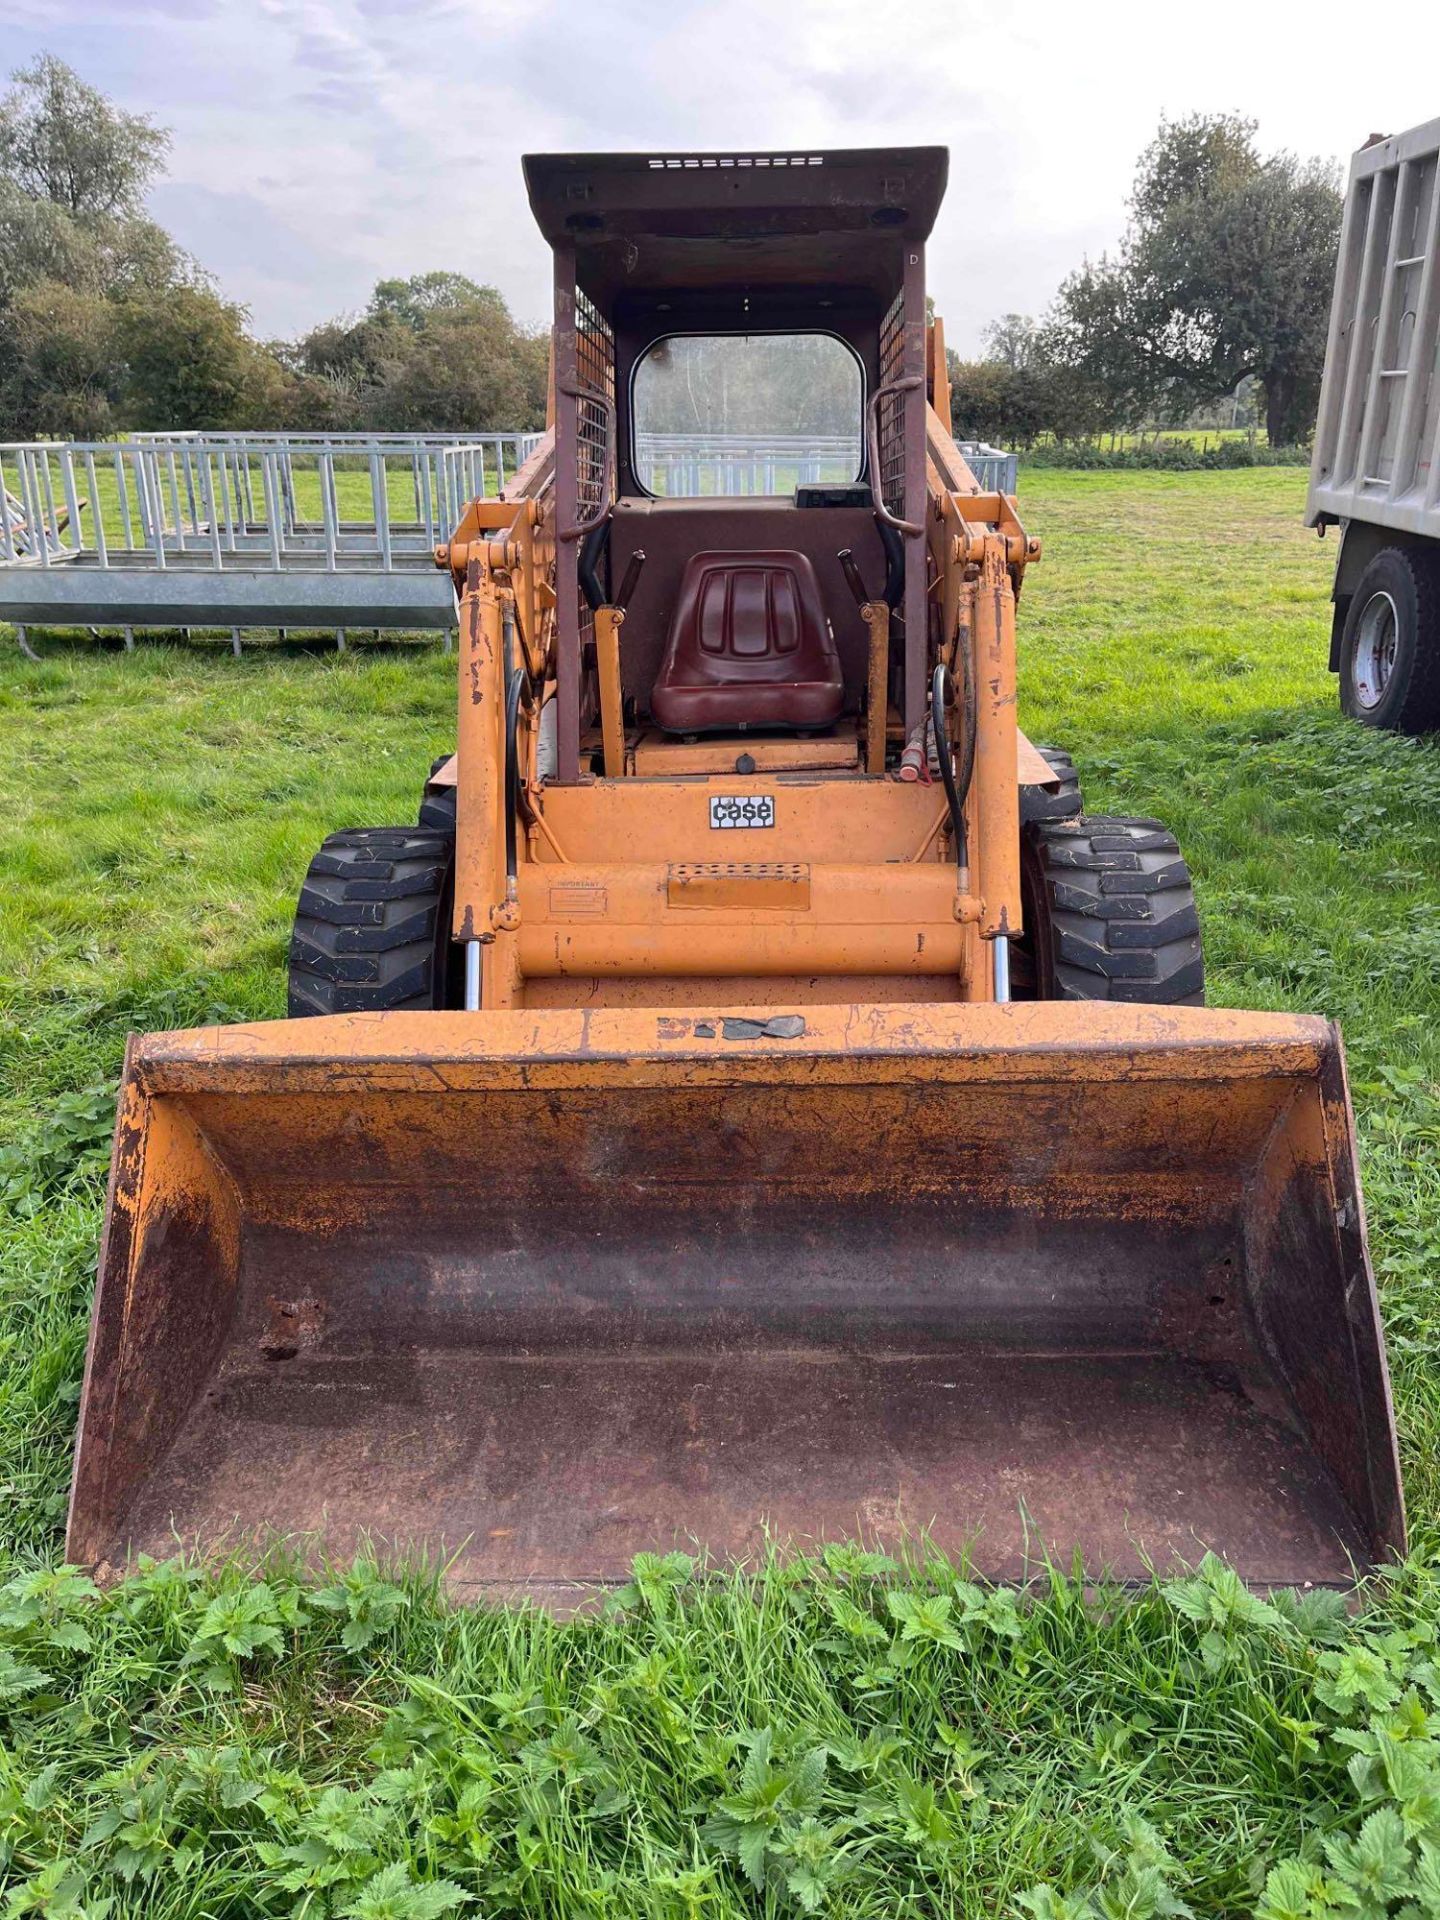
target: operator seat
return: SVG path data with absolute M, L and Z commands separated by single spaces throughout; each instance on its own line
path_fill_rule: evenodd
M 660 728 L 673 733 L 740 732 L 756 729 L 823 730 L 839 719 L 844 694 L 840 662 L 810 558 L 796 551 L 703 551 L 692 556 L 685 567 L 660 670 L 651 693 L 651 710 Z

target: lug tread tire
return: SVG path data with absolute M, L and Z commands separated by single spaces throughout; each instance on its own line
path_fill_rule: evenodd
M 347 829 L 329 836 L 313 860 L 300 892 L 289 955 L 289 1011 L 291 1018 L 374 1010 L 427 1010 L 445 1006 L 449 955 L 449 923 L 454 851 L 453 834 L 429 828 Z
M 427 788 L 422 796 L 418 819 L 420 826 L 454 835 L 456 827 L 457 809 L 457 788 L 453 786 Z
M 1036 997 L 1173 1005 L 1204 1004 L 1203 951 L 1191 877 L 1174 838 L 1158 821 L 1146 818 L 1087 816 L 1071 821 L 1033 823 L 1022 830 L 1022 864 L 1027 880 L 1025 945 L 1031 960 Z
M 418 817 L 418 825 L 454 835 L 456 828 L 457 802 L 457 787 L 453 784 L 439 786 L 430 784 L 435 775 L 455 757 L 453 753 L 447 752 L 434 757 L 429 770 L 429 778 L 422 794 Z
M 1041 786 L 1020 786 L 1020 816 L 1022 825 L 1050 820 L 1073 819 L 1083 812 L 1083 802 L 1079 777 L 1072 757 L 1062 749 L 1041 745 L 1036 749 L 1051 767 L 1061 783 L 1058 792 L 1052 792 Z

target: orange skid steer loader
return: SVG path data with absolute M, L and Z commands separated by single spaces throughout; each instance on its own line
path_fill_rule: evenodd
M 1338 1033 L 1318 1018 L 1206 1010 L 1192 884 L 1175 842 L 1155 819 L 1086 815 L 1070 759 L 1019 734 L 1015 706 L 1015 603 L 1038 552 L 1009 496 L 984 489 L 951 437 L 943 339 L 926 321 L 924 251 L 947 175 L 943 149 L 757 155 L 531 157 L 525 177 L 554 265 L 552 424 L 503 495 L 474 501 L 437 561 L 453 573 L 460 613 L 457 752 L 430 773 L 416 826 L 335 832 L 312 861 L 295 917 L 288 1021 L 138 1037 L 125 1070 L 69 1521 L 72 1558 L 118 1569 L 131 1553 L 304 1531 L 342 1555 L 364 1537 L 449 1555 L 460 1586 L 557 1598 L 623 1576 L 635 1551 L 697 1540 L 723 1561 L 772 1538 L 929 1537 L 997 1578 L 1057 1554 L 1127 1578 L 1219 1551 L 1253 1582 L 1340 1582 L 1404 1546 L 1393 1422 Z

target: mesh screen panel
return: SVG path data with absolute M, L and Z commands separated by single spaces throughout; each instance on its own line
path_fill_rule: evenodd
M 881 399 L 878 410 L 877 432 L 879 460 L 878 484 L 881 498 L 891 513 L 903 518 L 905 509 L 904 458 L 905 393 L 891 393 Z M 901 379 L 904 368 L 904 289 L 895 296 L 881 323 L 879 364 L 881 388 Z

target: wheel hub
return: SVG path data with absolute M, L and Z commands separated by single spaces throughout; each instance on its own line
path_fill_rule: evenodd
M 1376 591 L 1365 605 L 1357 625 L 1351 675 L 1355 699 L 1363 709 L 1372 710 L 1382 699 L 1394 669 L 1399 627 L 1396 604 L 1388 592 Z

